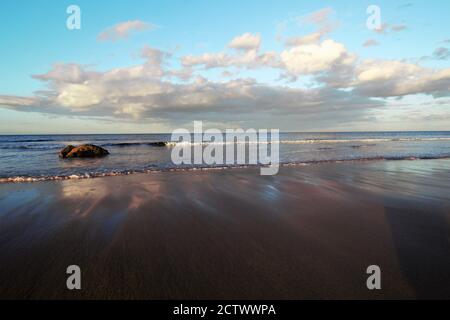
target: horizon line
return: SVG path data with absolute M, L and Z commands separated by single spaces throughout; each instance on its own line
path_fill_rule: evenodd
M 34 136 L 59 135 L 63 136 L 64 135 L 147 135 L 154 134 L 165 135 L 169 135 L 173 133 L 167 132 L 148 132 L 146 133 L 0 133 L 0 136 Z M 450 132 L 450 130 L 385 130 L 375 131 L 371 130 L 367 131 L 363 131 L 357 130 L 359 131 L 280 131 L 280 133 L 342 133 L 408 133 L 431 132 Z

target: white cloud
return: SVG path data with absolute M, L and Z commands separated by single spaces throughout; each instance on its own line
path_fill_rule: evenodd
M 326 25 L 329 23 L 330 17 L 333 12 L 332 8 L 328 7 L 327 7 L 311 13 L 301 18 L 302 23 L 307 23 L 319 25 L 321 26 Z
M 138 20 L 128 21 L 119 23 L 113 26 L 108 28 L 99 34 L 97 38 L 100 41 L 115 41 L 128 38 L 128 37 L 132 32 L 136 32 L 148 30 L 154 28 L 155 26 L 149 23 Z
M 241 35 L 236 37 L 230 42 L 228 46 L 231 48 L 242 50 L 258 50 L 260 46 L 261 42 L 261 36 L 258 34 L 245 33 Z
M 450 90 L 450 68 L 438 70 L 429 69 L 415 64 L 392 60 L 366 60 L 357 66 L 355 73 L 355 82 L 352 84 L 356 90 L 368 96 L 377 97 L 403 96 L 412 94 L 425 93 L 438 96 L 443 94 L 447 94 Z
M 36 79 L 48 81 L 46 80 L 56 80 L 71 83 L 81 83 L 86 80 L 90 78 L 95 77 L 96 73 L 94 72 L 85 70 L 83 67 L 75 63 L 70 63 L 66 64 L 60 63 L 56 63 L 50 71 L 44 74 L 31 76 Z
M 102 88 L 96 88 L 90 82 L 83 84 L 68 84 L 61 86 L 61 90 L 58 95 L 55 102 L 61 105 L 61 106 L 69 108 L 73 110 L 85 109 L 100 103 L 103 95 Z
M 404 24 L 396 24 L 392 25 L 387 23 L 383 23 L 380 28 L 372 30 L 376 32 L 376 33 L 383 34 L 387 34 L 390 32 L 388 31 L 395 32 L 399 32 L 407 29 L 407 26 Z
M 301 45 L 285 50 L 281 54 L 281 60 L 286 70 L 290 73 L 295 75 L 312 74 L 331 70 L 332 67 L 338 65 L 351 65 L 355 60 L 355 56 L 348 53 L 344 45 L 333 40 L 328 39 L 318 44 Z
M 236 49 L 241 49 L 238 52 L 231 54 L 225 52 L 211 53 L 205 53 L 197 56 L 191 55 L 184 56 L 181 58 L 181 62 L 184 67 L 189 67 L 202 66 L 207 69 L 216 68 L 238 67 L 244 68 L 274 67 L 278 64 L 277 57 L 277 53 L 271 52 L 259 53 L 259 47 L 261 40 L 258 35 L 256 39 L 252 34 L 244 34 L 233 39 L 229 45 Z
M 363 43 L 363 47 L 379 46 L 377 45 L 381 44 L 377 41 L 373 39 L 369 39 L 367 40 Z
M 204 53 L 204 54 L 197 56 L 190 55 L 182 57 L 181 61 L 184 66 L 194 66 L 203 65 L 207 68 L 211 68 L 224 67 L 230 66 L 232 63 L 232 57 L 225 53 Z
M 288 47 L 304 45 L 313 44 L 320 42 L 320 41 L 323 36 L 324 35 L 320 32 L 316 32 L 303 36 L 292 37 L 288 38 L 285 42 L 285 45 Z

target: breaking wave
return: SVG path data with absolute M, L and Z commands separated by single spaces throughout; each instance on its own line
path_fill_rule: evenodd
M 160 142 L 130 142 L 116 143 L 112 143 L 102 144 L 103 147 L 109 147 L 107 146 L 114 147 L 126 147 L 141 146 L 145 146 L 162 147 L 166 146 L 170 144 L 170 142 L 162 141 L 158 141 Z
M 142 146 L 153 146 L 162 147 L 166 146 L 189 145 L 195 146 L 196 145 L 208 145 L 215 144 L 219 145 L 234 144 L 262 143 L 261 144 L 267 143 L 268 144 L 274 143 L 285 144 L 322 144 L 345 143 L 368 143 L 360 146 L 354 146 L 355 148 L 360 147 L 368 147 L 376 145 L 371 143 L 378 142 L 398 142 L 421 141 L 450 141 L 450 138 L 442 137 L 438 138 L 381 138 L 359 139 L 311 139 L 289 140 L 285 140 L 261 142 L 252 140 L 222 141 L 206 141 L 200 142 L 180 141 L 182 142 L 172 141 L 146 142 L 137 142 L 115 143 L 105 144 L 101 146 L 123 147 Z

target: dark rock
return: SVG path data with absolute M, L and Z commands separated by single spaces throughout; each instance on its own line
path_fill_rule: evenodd
M 67 154 L 72 151 L 75 147 L 76 146 L 70 145 L 67 146 L 60 151 L 59 156 L 62 158 L 66 158 Z
M 152 142 L 148 144 L 151 146 L 160 147 L 165 147 L 167 144 L 167 142 Z
M 81 145 L 77 147 L 72 146 L 68 146 L 63 149 L 60 153 L 60 157 L 65 158 L 88 158 L 103 157 L 110 154 L 109 153 L 106 149 L 105 149 L 98 146 L 87 144 L 85 145 Z

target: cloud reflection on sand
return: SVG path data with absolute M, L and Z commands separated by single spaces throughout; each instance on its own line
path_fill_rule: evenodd
M 282 168 L 277 176 L 261 177 L 256 168 L 197 172 L 165 172 L 93 179 L 0 185 L 0 297 L 26 297 L 71 298 L 59 283 L 65 283 L 65 267 L 75 262 L 80 265 L 89 286 L 78 295 L 84 298 L 210 298 L 265 298 L 269 299 L 296 298 L 370 298 L 375 296 L 365 288 L 365 268 L 373 263 L 381 265 L 384 279 L 383 291 L 375 297 L 396 298 L 429 297 L 450 297 L 448 285 L 450 262 L 448 238 L 450 233 L 449 160 L 425 160 L 388 162 L 341 163 Z

